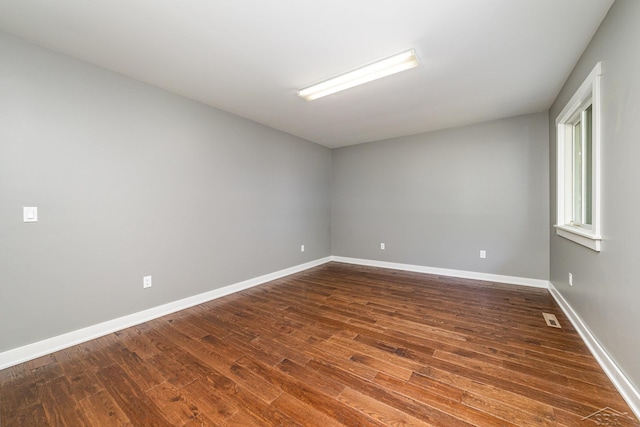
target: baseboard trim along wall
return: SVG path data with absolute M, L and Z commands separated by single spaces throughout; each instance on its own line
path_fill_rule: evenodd
M 640 419 L 640 392 L 628 379 L 605 349 L 600 343 L 580 317 L 553 284 L 549 283 L 549 289 L 550 293 L 568 318 L 596 360 L 637 417 Z
M 335 256 L 331 256 L 331 261 L 367 266 L 431 274 L 450 277 L 473 279 L 477 280 L 511 284 L 542 288 L 548 288 L 549 284 L 548 280 L 535 279 L 485 273 L 466 271 L 462 270 L 446 269 L 416 265 L 396 263 L 372 260 Z
M 330 256 L 268 274 L 149 309 L 50 338 L 0 353 L 0 369 L 4 369 L 72 346 L 188 308 L 250 288 L 333 261 L 350 264 L 424 273 L 450 277 L 455 277 L 543 288 L 548 288 L 551 294 L 577 331 L 599 364 L 638 418 L 640 418 L 640 393 L 628 379 L 569 304 L 551 283 L 544 280 L 440 268 L 337 256 Z
M 237 292 L 247 289 L 299 272 L 324 264 L 331 261 L 331 256 L 320 259 L 240 282 L 207 292 L 128 315 L 40 341 L 0 353 L 0 369 L 4 369 L 87 341 L 170 314 L 185 309 Z
M 548 288 L 548 282 L 543 280 L 465 271 L 395 263 L 336 256 L 330 256 L 313 261 L 200 294 L 87 327 L 40 341 L 0 353 L 0 370 L 103 336 L 130 327 L 243 290 L 333 261 L 351 264 L 385 268 L 447 276 L 537 287 Z
M 237 292 L 333 261 L 352 264 L 385 268 L 440 275 L 522 285 L 546 288 L 549 282 L 541 280 L 464 271 L 394 263 L 335 256 L 330 256 L 313 261 L 210 291 L 118 318 L 50 338 L 0 353 L 0 369 L 4 369 L 81 343 L 185 309 Z

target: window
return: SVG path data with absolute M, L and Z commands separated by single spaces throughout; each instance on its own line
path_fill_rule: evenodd
M 558 193 L 556 231 L 558 235 L 600 252 L 601 235 L 600 224 L 600 89 L 601 64 L 599 62 L 556 119 L 557 133 L 557 195 Z

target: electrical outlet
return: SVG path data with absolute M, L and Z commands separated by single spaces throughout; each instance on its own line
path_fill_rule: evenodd
M 568 278 L 570 287 L 571 286 L 573 286 L 573 278 L 572 273 L 568 273 Z
M 305 252 L 305 245 L 301 245 L 301 252 Z
M 148 288 L 152 286 L 152 276 L 147 276 L 143 277 L 143 288 Z
M 484 250 L 480 250 L 480 257 L 481 259 L 485 259 L 486 257 L 486 251 Z
M 26 222 L 37 222 L 38 220 L 38 214 L 37 207 L 23 207 L 23 221 Z
M 380 248 L 381 250 L 385 250 L 386 248 L 386 247 L 385 243 L 380 243 Z

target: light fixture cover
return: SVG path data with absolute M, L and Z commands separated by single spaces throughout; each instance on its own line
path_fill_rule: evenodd
M 310 101 L 344 90 L 387 76 L 416 67 L 418 63 L 416 52 L 412 49 L 346 73 L 298 91 L 298 96 Z

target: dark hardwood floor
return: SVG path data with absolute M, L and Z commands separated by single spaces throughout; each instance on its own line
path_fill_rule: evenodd
M 33 361 L 0 371 L 0 425 L 5 426 L 197 426 L 204 425 L 227 426 L 277 425 L 299 426 L 392 426 L 415 425 L 450 426 L 576 426 L 605 425 L 640 426 L 570 324 L 546 290 L 331 263 L 97 339 Z M 542 311 L 556 314 L 563 329 L 550 328 L 543 322 Z

